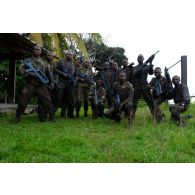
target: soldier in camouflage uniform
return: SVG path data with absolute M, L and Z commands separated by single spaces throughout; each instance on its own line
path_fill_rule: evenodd
M 122 62 L 123 68 L 121 69 L 124 73 L 125 71 L 126 77 L 126 81 L 130 82 L 131 84 L 132 80 L 132 76 L 133 68 L 132 64 L 128 65 L 128 60 L 126 59 L 125 58 Z
M 120 70 L 118 67 L 118 63 L 116 62 L 112 62 L 111 66 L 109 70 L 111 74 L 111 89 L 112 87 L 113 89 L 114 83 L 118 81 L 118 78 Z
M 92 116 L 93 118 L 97 118 L 99 117 L 103 118 L 104 112 L 104 106 L 106 98 L 106 90 L 102 87 L 103 83 L 101 79 L 99 78 L 96 79 L 96 84 L 92 86 L 91 90 L 89 94 L 89 101 L 91 102 Z
M 75 107 L 76 97 L 75 99 L 76 93 L 76 85 L 77 85 L 76 81 L 74 82 L 72 81 L 76 80 L 77 75 L 75 66 L 73 63 L 73 55 L 71 51 L 67 51 L 66 54 L 66 58 L 61 60 L 58 62 L 57 63 L 55 67 L 55 71 L 59 76 L 58 86 L 57 101 L 58 107 L 65 108 L 67 107 L 67 114 L 69 118 L 74 118 L 73 112 Z M 64 70 L 66 70 L 67 73 L 65 75 L 63 71 Z M 64 115 L 66 114 L 66 110 L 64 110 Z
M 53 58 L 53 54 L 52 53 L 48 51 L 46 55 L 46 60 L 45 58 L 44 62 L 47 68 L 46 71 L 47 69 L 46 73 L 46 77 L 47 77 L 49 81 L 48 85 L 48 89 L 50 94 L 50 96 L 52 100 L 53 106 L 53 110 L 55 114 L 56 108 L 56 87 L 54 81 L 54 65 L 52 63 Z M 38 101 L 38 113 L 39 119 L 42 123 L 43 122 L 45 121 L 47 117 L 47 113 L 44 109 L 42 104 L 41 101 Z
M 186 123 L 185 119 L 191 118 L 191 115 L 186 115 L 188 116 L 181 117 L 180 114 L 181 113 L 185 112 L 189 107 L 190 103 L 190 96 L 188 88 L 185 84 L 181 84 L 180 81 L 180 77 L 176 75 L 172 78 L 172 81 L 175 86 L 172 93 L 172 97 L 174 101 L 175 104 L 174 105 L 170 105 L 169 109 L 171 113 L 171 120 L 175 121 L 177 124 L 178 125 L 184 126 Z
M 103 82 L 103 87 L 105 88 L 106 92 L 106 97 L 109 109 L 111 107 L 112 103 L 112 98 L 111 94 L 112 86 L 112 80 L 113 78 L 112 73 L 109 69 L 109 62 L 105 62 L 103 66 L 104 69 L 98 72 L 96 76 L 99 78 L 101 78 Z
M 161 69 L 160 67 L 156 67 L 154 71 L 154 73 L 155 77 L 149 82 L 148 87 L 150 90 L 152 96 L 154 107 L 154 121 L 157 122 L 161 122 L 164 115 L 161 110 L 160 107 L 161 104 L 167 99 L 168 95 L 169 88 L 167 79 L 161 75 Z
M 137 109 L 137 105 L 141 96 L 143 96 L 143 97 L 149 108 L 152 114 L 154 109 L 152 98 L 148 86 L 147 88 L 148 84 L 147 80 L 148 74 L 152 75 L 153 73 L 153 67 L 152 62 L 151 60 L 150 65 L 148 65 L 143 62 L 144 60 L 144 58 L 142 54 L 140 54 L 137 59 L 139 64 L 137 66 L 133 67 L 132 80 L 132 84 L 134 88 L 133 107 L 134 112 L 133 113 L 133 118 L 135 115 L 135 113 Z
M 16 112 L 16 117 L 14 121 L 11 122 L 15 123 L 19 123 L 21 116 L 24 112 L 26 108 L 27 105 L 32 97 L 36 95 L 41 102 L 43 106 L 45 111 L 49 113 L 51 121 L 55 121 L 53 107 L 52 101 L 48 91 L 47 86 L 39 82 L 35 74 L 30 72 L 26 72 L 26 70 L 24 64 L 22 64 L 20 68 L 20 70 L 21 74 L 25 76 L 26 84 L 23 89 L 22 92 L 21 96 L 19 99 L 18 106 Z M 36 70 L 37 68 L 42 71 L 43 75 L 46 73 L 47 69 L 44 62 L 40 57 L 41 53 L 41 48 L 37 46 L 35 46 L 33 52 L 33 56 L 34 57 L 23 60 L 27 62 L 32 62 L 33 65 Z
M 79 73 L 78 74 L 78 85 L 77 96 L 76 113 L 76 117 L 79 117 L 79 114 L 82 102 L 84 103 L 84 117 L 87 117 L 88 115 L 88 101 L 89 93 L 91 85 L 90 81 L 89 83 L 84 77 L 81 76 L 86 76 L 89 80 L 92 79 L 93 75 L 92 69 L 90 65 L 90 61 L 86 59 L 85 61 L 84 59 L 84 63 L 82 67 L 78 69 Z
M 113 88 L 112 91 L 112 107 L 103 115 L 108 118 L 113 119 L 116 121 L 120 121 L 121 119 L 120 115 L 123 110 L 128 118 L 128 123 L 127 127 L 131 127 L 130 126 L 132 122 L 133 101 L 133 96 L 134 90 L 132 85 L 130 82 L 126 81 L 126 75 L 124 72 L 120 72 L 119 75 L 119 81 L 115 83 Z M 119 98 L 119 106 L 118 104 L 116 108 L 116 99 L 117 95 Z

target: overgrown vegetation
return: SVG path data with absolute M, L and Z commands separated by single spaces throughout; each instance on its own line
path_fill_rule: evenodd
M 1 145 L 0 150 L 0 162 L 195 162 L 195 118 L 190 119 L 188 126 L 183 128 L 177 126 L 169 121 L 170 115 L 168 111 L 167 105 L 162 106 L 166 116 L 163 123 L 157 125 L 153 124 L 151 116 L 147 108 L 139 108 L 137 113 L 131 131 L 125 128 L 126 123 L 125 119 L 119 124 L 107 119 L 102 119 L 92 120 L 91 115 L 87 118 L 82 117 L 79 119 L 61 119 L 58 114 L 56 123 L 49 122 L 44 123 L 40 123 L 37 118 L 36 114 L 22 117 L 22 122 L 17 125 L 10 125 L 9 122 L 15 115 L 0 115 L 0 141 Z M 193 104 L 187 113 L 195 114 L 195 105 Z

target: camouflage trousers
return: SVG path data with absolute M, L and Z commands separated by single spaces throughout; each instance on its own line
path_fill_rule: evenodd
M 171 120 L 177 122 L 178 124 L 186 121 L 183 120 L 185 119 L 181 117 L 180 114 L 181 113 L 185 112 L 188 108 L 188 107 L 183 105 L 177 104 L 173 104 L 175 105 L 171 105 L 170 104 L 169 109 L 171 113 Z
M 153 114 L 154 107 L 152 98 L 150 92 L 148 88 L 143 89 L 135 87 L 134 89 L 133 104 L 133 116 L 134 118 L 137 108 L 137 107 L 139 100 L 141 97 L 141 95 L 147 104 L 152 114 Z
M 104 103 L 98 103 L 98 105 L 97 106 L 92 103 L 91 104 L 92 114 L 92 118 L 96 118 L 100 117 L 103 118 L 104 112 Z
M 53 105 L 52 102 L 49 92 L 47 88 L 47 86 L 37 85 L 26 84 L 22 91 L 21 98 L 20 96 L 19 100 L 16 112 L 16 118 L 19 119 L 20 119 L 21 115 L 23 114 L 25 110 L 27 105 L 33 96 L 37 96 L 39 100 L 43 106 L 44 110 L 52 115 L 50 116 L 53 117 L 54 117 Z
M 90 88 L 86 87 L 84 87 L 78 86 L 77 92 L 76 103 L 76 111 L 79 112 L 81 108 L 82 102 L 84 105 L 84 111 L 88 111 L 88 100 Z
M 124 110 L 126 116 L 128 120 L 128 125 L 131 125 L 132 123 L 132 119 L 133 113 L 132 104 L 127 102 L 126 104 L 122 105 L 121 110 L 120 108 L 120 112 L 117 113 L 114 106 L 113 106 L 110 108 L 109 109 L 104 115 L 105 117 L 119 122 L 121 119 L 121 115 Z
M 162 121 L 164 115 L 162 111 L 161 110 L 160 106 L 164 100 L 165 99 L 163 99 L 160 97 L 153 100 L 154 109 L 153 112 L 152 111 L 154 121 L 157 122 L 157 123 Z
M 58 82 L 57 97 L 57 106 L 61 108 L 61 115 L 67 116 L 66 115 L 67 112 L 68 117 L 72 118 L 74 117 L 73 113 L 75 106 L 76 98 L 76 88 L 70 84 L 65 83 L 61 81 Z

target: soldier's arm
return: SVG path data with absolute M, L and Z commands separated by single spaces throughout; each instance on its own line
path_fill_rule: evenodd
M 116 87 L 116 83 L 114 83 L 114 85 L 111 91 L 112 103 L 113 104 L 115 104 L 115 100 L 116 90 L 117 85 Z
M 150 74 L 148 75 L 153 75 L 154 71 L 153 73 L 153 69 L 154 65 L 150 64 L 151 65 L 147 65 L 146 68 L 146 72 Z
M 23 75 L 25 75 L 25 71 L 26 72 L 24 68 L 24 64 L 21 64 L 19 68 L 19 72 Z
M 149 89 L 153 89 L 154 87 L 154 79 L 156 78 L 152 78 L 150 82 L 148 83 L 148 87 Z
M 128 96 L 127 97 L 122 103 L 123 105 L 123 103 L 127 103 L 127 102 L 131 104 L 133 104 L 133 101 L 134 89 L 132 85 L 133 84 L 129 84 L 128 88 L 127 89 Z
M 102 91 L 101 97 L 98 97 L 101 103 L 104 103 L 106 99 L 106 91 L 103 87 L 102 89 L 101 93 Z

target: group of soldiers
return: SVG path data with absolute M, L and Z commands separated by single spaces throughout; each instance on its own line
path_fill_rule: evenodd
M 11 122 L 16 123 L 20 122 L 21 117 L 24 112 L 27 105 L 32 97 L 36 96 L 38 100 L 38 117 L 41 122 L 45 122 L 48 116 L 50 121 L 55 121 L 55 114 L 58 108 L 61 108 L 60 116 L 72 118 L 80 117 L 80 110 L 83 103 L 84 117 L 88 117 L 88 108 L 90 103 L 92 111 L 92 118 L 105 117 L 119 122 L 123 113 L 128 118 L 127 126 L 130 127 L 136 112 L 139 100 L 142 96 L 146 102 L 155 122 L 161 122 L 164 116 L 159 105 L 168 100 L 173 99 L 175 104 L 169 107 L 171 114 L 171 120 L 182 126 L 186 123 L 186 119 L 191 117 L 189 115 L 181 116 L 180 114 L 188 109 L 190 102 L 190 97 L 188 89 L 186 85 L 180 83 L 180 77 L 176 75 L 171 79 L 167 70 L 166 77 L 161 76 L 161 67 L 154 68 L 153 61 L 155 54 L 154 54 L 144 62 L 144 56 L 141 54 L 137 57 L 138 65 L 134 66 L 134 63 L 129 64 L 127 59 L 123 60 L 121 68 L 118 68 L 117 62 L 106 62 L 100 67 L 93 65 L 98 73 L 92 71 L 92 66 L 89 60 L 85 59 L 82 65 L 78 59 L 74 64 L 73 55 L 71 51 L 67 51 L 64 59 L 59 60 L 57 63 L 53 64 L 53 54 L 48 51 L 44 60 L 41 57 L 41 48 L 35 45 L 32 58 L 25 59 L 20 68 L 20 73 L 25 76 L 26 84 L 21 93 L 16 112 L 16 118 Z M 147 79 L 148 75 L 152 75 L 156 76 L 148 83 Z M 106 101 L 109 110 L 104 111 Z M 173 89 L 172 82 L 175 87 Z

